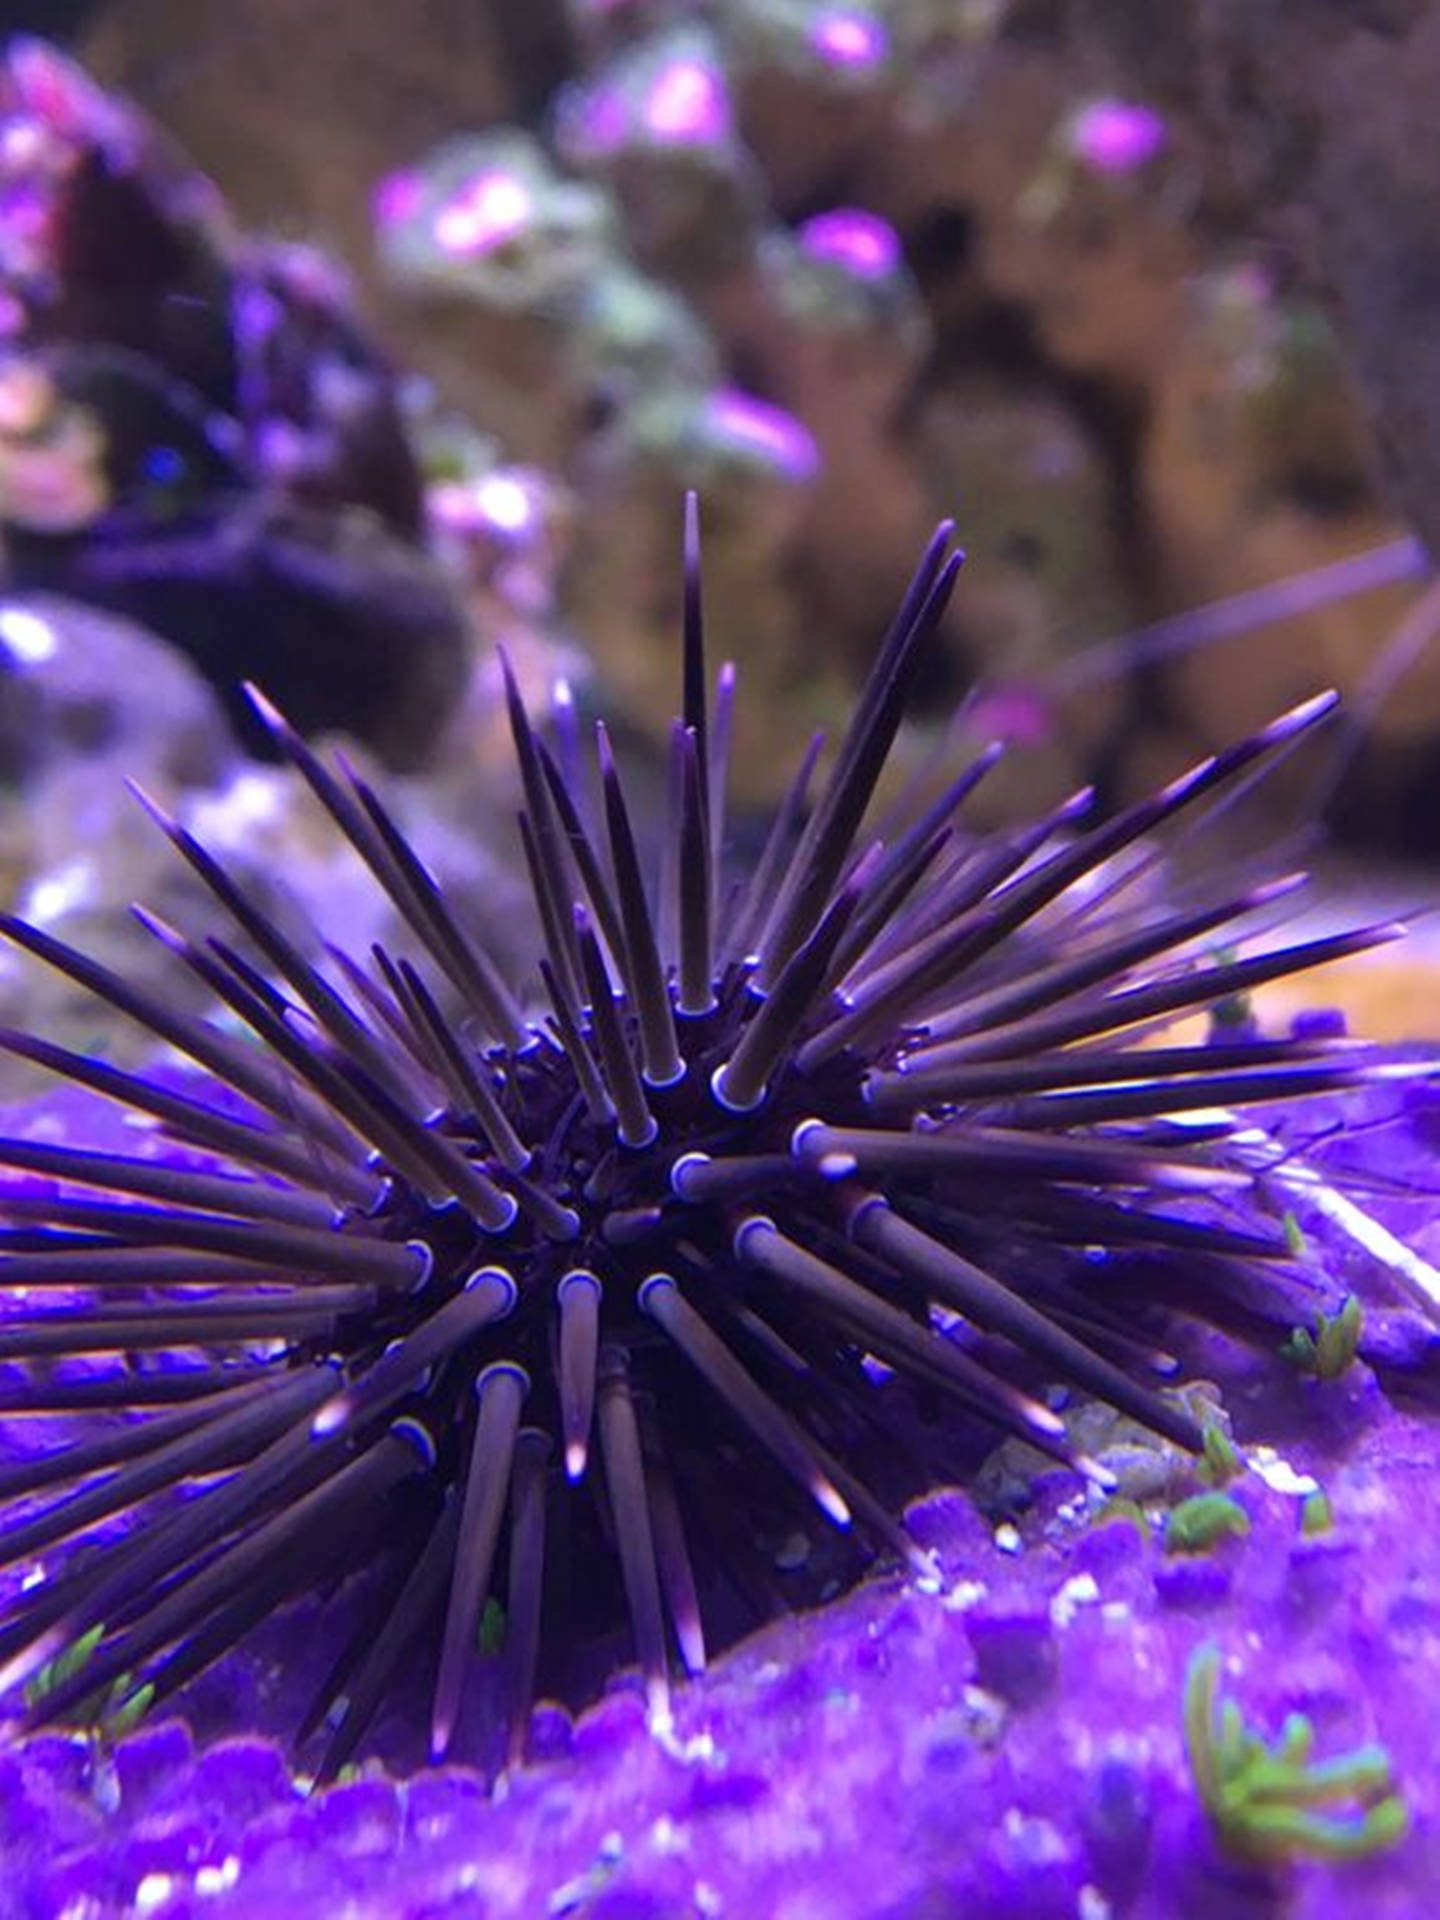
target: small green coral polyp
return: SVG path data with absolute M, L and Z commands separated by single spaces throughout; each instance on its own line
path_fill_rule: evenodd
M 1222 1487 L 1244 1472 L 1244 1463 L 1229 1434 L 1220 1426 L 1212 1422 L 1203 1428 L 1203 1459 L 1197 1471 L 1200 1478 L 1213 1487 Z
M 71 1679 L 84 1669 L 103 1637 L 104 1629 L 103 1625 L 93 1628 L 59 1653 L 30 1679 L 25 1688 L 26 1704 L 33 1704 L 44 1699 L 52 1690 Z
M 1333 1513 L 1330 1501 L 1323 1489 L 1317 1488 L 1306 1496 L 1301 1509 L 1300 1530 L 1303 1538 L 1316 1538 L 1329 1533 L 1334 1527 Z
M 1164 1536 L 1165 1550 L 1170 1553 L 1202 1553 L 1226 1537 L 1245 1537 L 1250 1531 L 1250 1517 L 1237 1502 L 1223 1493 L 1211 1492 L 1194 1496 L 1179 1503 L 1169 1515 Z
M 1321 1380 L 1332 1381 L 1344 1376 L 1355 1359 L 1364 1323 L 1363 1309 L 1354 1295 L 1346 1297 L 1339 1313 L 1333 1316 L 1318 1313 L 1315 1335 L 1302 1328 L 1295 1328 L 1281 1352 L 1301 1371 Z
M 1327 1761 L 1313 1761 L 1314 1728 L 1303 1714 L 1290 1714 L 1274 1744 L 1246 1727 L 1239 1703 L 1219 1698 L 1220 1653 L 1209 1644 L 1192 1656 L 1185 1683 L 1184 1724 L 1188 1757 L 1196 1788 L 1222 1846 L 1234 1856 L 1263 1866 L 1282 1866 L 1305 1860 L 1336 1862 L 1364 1858 L 1397 1844 L 1407 1834 L 1410 1816 L 1403 1800 L 1393 1789 L 1391 1763 L 1385 1749 L 1374 1742 Z
M 1144 1541 L 1150 1540 L 1150 1525 L 1142 1506 L 1135 1500 L 1122 1496 L 1107 1499 L 1094 1514 L 1091 1528 L 1096 1529 L 1115 1524 L 1123 1524 L 1133 1527 Z

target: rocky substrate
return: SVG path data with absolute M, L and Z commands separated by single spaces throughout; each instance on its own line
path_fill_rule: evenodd
M 1396 1270 L 1327 1223 L 1324 1188 L 1294 1209 L 1308 1251 L 1369 1301 L 1358 1359 L 1334 1381 L 1208 1337 L 1186 1359 L 1215 1382 L 1247 1465 L 1225 1490 L 1239 1518 L 1204 1546 L 1173 1515 L 1198 1486 L 1192 1469 L 1114 1430 L 1099 1443 L 1134 1505 L 1104 1507 L 1066 1476 L 1007 1462 L 985 1474 L 986 1516 L 962 1492 L 941 1490 L 911 1510 L 910 1526 L 936 1559 L 930 1588 L 885 1573 L 823 1609 L 786 1618 L 742 1643 L 675 1696 L 673 1725 L 647 1725 L 643 1696 L 624 1677 L 578 1718 L 553 1705 L 535 1710 L 529 1764 L 491 1789 L 485 1763 L 410 1772 L 403 1711 L 381 1735 L 383 1754 L 329 1790 L 309 1793 L 277 1742 L 296 1705 L 270 1654 L 308 1631 L 304 1609 L 282 1617 L 179 1698 L 185 1715 L 142 1726 L 111 1747 L 57 1731 L 10 1739 L 0 1751 L 1 1911 L 7 1916 L 263 1916 L 291 1911 L 488 1920 L 571 1914 L 602 1920 L 767 1914 L 781 1920 L 943 1920 L 952 1915 L 1159 1919 L 1175 1915 L 1416 1916 L 1430 1912 L 1440 1875 L 1434 1677 L 1440 1657 L 1440 1443 L 1433 1324 L 1407 1304 Z M 1181 1711 L 1188 1676 L 1202 1647 L 1220 1651 L 1220 1693 L 1272 1747 L 1292 1713 L 1312 1723 L 1317 1766 L 1378 1741 L 1408 1814 L 1400 1844 L 1363 1859 L 1325 1865 L 1295 1846 L 1267 1865 L 1239 1858 L 1218 1839 L 1198 1796 Z M 1329 1103 L 1273 1130 L 1422 1258 L 1440 1250 L 1435 1214 L 1436 1095 L 1412 1082 L 1351 1104 L 1344 1134 Z M 22 1124 L 55 1128 L 55 1108 L 31 1108 Z M 0 1427 L 0 1443 L 13 1458 L 14 1421 Z

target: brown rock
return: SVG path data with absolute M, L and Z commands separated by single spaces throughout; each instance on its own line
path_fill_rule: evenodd
M 1440 148 L 1435 139 L 1436 100 L 1440 97 L 1440 9 L 1413 0 L 1144 0 L 1122 8 L 1082 0 L 1073 8 L 1077 29 L 1110 48 L 1128 77 L 1183 118 L 1195 141 L 1212 210 L 1243 231 L 1279 235 L 1326 299 L 1367 401 L 1394 500 L 1433 550 L 1440 544 Z

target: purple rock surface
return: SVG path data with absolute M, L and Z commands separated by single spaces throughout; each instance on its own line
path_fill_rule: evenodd
M 550 1704 L 536 1710 L 529 1764 L 490 1787 L 485 1763 L 411 1772 L 377 1758 L 320 1793 L 292 1771 L 276 1733 L 294 1714 L 267 1649 L 308 1632 L 306 1610 L 293 1608 L 179 1697 L 185 1714 L 141 1726 L 109 1747 L 65 1732 L 11 1738 L 0 1751 L 0 1914 L 7 1916 L 266 1916 L 289 1911 L 499 1920 L 573 1914 L 604 1920 L 763 1914 L 782 1920 L 945 1920 L 946 1915 L 1043 1916 L 1405 1916 L 1431 1913 L 1440 1879 L 1440 1789 L 1432 1759 L 1440 1718 L 1432 1683 L 1440 1661 L 1440 1420 L 1435 1416 L 1434 1328 L 1414 1307 L 1429 1268 L 1396 1269 L 1386 1227 L 1421 1261 L 1434 1214 L 1436 1094 L 1411 1081 L 1270 1120 L 1309 1255 L 1366 1299 L 1360 1357 L 1336 1380 L 1317 1379 L 1209 1334 L 1184 1354 L 1187 1371 L 1216 1381 L 1245 1464 L 1225 1490 L 1249 1524 L 1191 1552 L 1166 1551 L 1166 1506 L 1202 1485 L 1184 1466 L 1168 1499 L 1106 1509 L 1061 1470 L 1009 1474 L 1010 1510 L 983 1515 L 965 1492 L 941 1489 L 911 1510 L 911 1529 L 940 1569 L 933 1591 L 887 1571 L 822 1610 L 773 1623 L 677 1692 L 672 1725 L 655 1727 L 628 1675 L 577 1718 Z M 1181 1711 L 1187 1668 L 1207 1643 L 1222 1654 L 1221 1691 L 1268 1742 L 1296 1712 L 1312 1722 L 1317 1763 L 1379 1741 L 1410 1816 L 1403 1842 L 1369 1860 L 1263 1868 L 1228 1858 L 1211 1831 L 1191 1775 Z M 20 1123 L 64 1131 L 64 1099 L 31 1108 Z M 1329 1527 L 1305 1519 L 1317 1485 L 1329 1501 Z M 16 1421 L 0 1422 L 0 1453 L 14 1459 L 19 1438 Z

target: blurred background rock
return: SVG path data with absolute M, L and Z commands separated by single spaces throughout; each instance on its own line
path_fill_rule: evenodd
M 79 304 L 32 303 L 12 329 L 31 387 L 0 392 L 0 488 L 15 586 L 76 595 L 179 640 L 244 727 L 235 680 L 259 674 L 312 731 L 345 730 L 396 766 L 422 766 L 455 818 L 507 804 L 492 649 L 507 640 L 542 698 L 558 670 L 586 704 L 619 705 L 638 750 L 673 705 L 680 493 L 702 489 L 710 631 L 742 667 L 736 771 L 742 808 L 773 800 L 798 740 L 841 715 L 919 545 L 939 515 L 954 513 L 972 561 L 910 731 L 912 765 L 939 742 L 1009 735 L 1024 747 L 983 792 L 991 819 L 1034 808 L 1088 778 L 1111 804 L 1326 683 L 1357 696 L 1365 731 L 1326 807 L 1346 843 L 1391 855 L 1440 853 L 1440 646 L 1427 647 L 1424 546 L 1440 532 L 1434 355 L 1440 352 L 1440 154 L 1422 137 L 1440 66 L 1440 9 L 1408 0 L 1196 0 L 1113 9 L 1085 0 L 417 0 L 105 0 L 5 10 L 3 24 L 62 38 L 106 96 L 32 65 L 28 111 L 106 122 L 107 178 L 136 169 L 187 246 L 158 279 L 160 307 L 218 312 L 228 345 L 250 341 L 263 399 L 230 361 L 203 401 L 230 423 L 181 513 L 152 526 L 157 408 L 171 448 L 196 424 L 177 397 L 206 383 L 149 328 L 120 343 Z M 1175 646 L 1162 624 L 1235 594 L 1292 587 L 1213 645 Z M 63 447 L 68 524 L 35 527 L 56 473 L 15 459 L 15 409 L 25 452 Z M 1370 712 L 1388 642 L 1416 656 L 1392 699 Z M 1301 814 L 1328 778 L 1312 761 L 1277 790 Z M 0 231 L 17 232 L 14 186 L 34 157 L 9 151 Z

